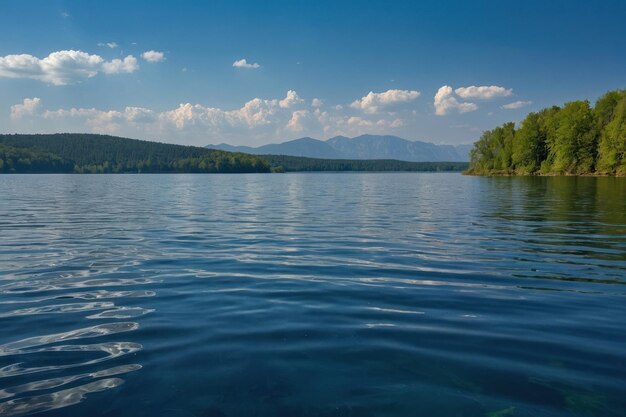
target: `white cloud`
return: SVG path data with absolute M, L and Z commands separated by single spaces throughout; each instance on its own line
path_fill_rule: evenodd
M 508 89 L 504 87 L 498 86 L 471 86 L 467 87 L 460 87 L 455 90 L 455 93 L 460 97 L 464 99 L 482 99 L 486 100 L 500 97 L 504 97 L 511 96 L 513 93 L 512 89 Z
M 311 104 L 312 107 L 317 108 L 321 107 L 323 105 L 323 101 L 322 100 L 317 98 L 313 98 Z
M 401 119 L 397 118 L 399 119 L 395 119 L 388 125 L 392 128 L 399 128 L 404 126 L 404 122 Z
M 35 97 L 31 99 L 27 98 L 24 99 L 22 104 L 18 104 L 11 106 L 11 111 L 10 115 L 11 119 L 19 119 L 25 116 L 32 115 L 36 112 L 40 105 L 40 98 Z
M 375 93 L 370 91 L 367 95 L 358 100 L 355 100 L 351 105 L 352 108 L 359 109 L 370 114 L 378 112 L 380 108 L 399 103 L 404 103 L 412 101 L 419 97 L 421 93 L 413 90 L 402 90 L 392 89 L 381 93 Z
M 114 49 L 119 47 L 119 45 L 115 42 L 108 42 L 104 43 L 98 43 L 98 46 L 105 47 L 105 46 L 111 49 Z
M 348 126 L 360 128 L 370 128 L 374 126 L 376 122 L 357 116 L 352 116 L 347 119 L 347 122 Z
M 508 109 L 506 110 L 514 109 L 518 109 L 529 105 L 532 104 L 532 101 L 514 101 L 516 102 L 509 103 L 502 106 L 500 107 L 503 109 Z
M 283 108 L 288 109 L 293 107 L 304 102 L 298 95 L 294 90 L 288 90 L 287 95 L 284 99 L 279 101 L 279 104 L 281 108 Z
M 457 107 L 460 113 L 463 113 L 475 111 L 479 108 L 478 107 L 475 103 L 467 102 L 461 102 L 463 103 L 459 103 Z
M 246 102 L 239 108 L 229 110 L 190 103 L 183 103 L 172 109 L 161 111 L 141 107 L 127 106 L 121 110 L 113 109 L 82 108 L 40 109 L 41 102 L 37 99 L 27 99 L 11 108 L 14 128 L 32 131 L 33 121 L 41 132 L 66 131 L 85 131 L 116 134 L 133 137 L 199 145 L 223 142 L 257 144 L 280 141 L 297 136 L 328 137 L 337 135 L 354 136 L 366 133 L 379 134 L 388 133 L 406 126 L 403 117 L 411 118 L 410 112 L 402 111 L 391 113 L 383 112 L 375 114 L 360 113 L 341 107 L 337 111 L 333 105 L 325 111 L 300 98 L 296 91 L 290 89 L 283 98 L 268 99 L 254 98 Z
M 152 50 L 142 53 L 141 57 L 145 60 L 151 63 L 163 62 L 166 58 L 165 57 L 165 53 Z
M 474 111 L 479 108 L 476 104 L 469 102 L 460 102 L 457 98 L 453 96 L 454 91 L 451 86 L 441 86 L 434 97 L 435 114 L 441 116 L 448 114 L 452 110 L 456 109 L 460 113 L 464 113 Z
M 60 109 L 53 111 L 48 110 L 42 113 L 42 117 L 47 120 L 57 121 L 70 120 L 75 120 L 86 127 L 93 132 L 98 133 L 117 133 L 125 129 L 132 128 L 145 128 L 147 123 L 152 123 L 156 120 L 156 116 L 155 112 L 149 109 L 138 107 L 127 107 L 122 111 L 109 110 L 107 111 L 100 110 L 93 108 L 82 108 Z
M 70 13 L 66 12 L 68 11 L 65 11 L 61 12 L 61 17 L 65 18 L 66 19 L 70 17 L 71 17 Z
M 300 133 L 306 130 L 309 130 L 320 125 L 320 122 L 317 114 L 308 110 L 298 110 L 293 112 L 291 117 L 287 124 L 286 128 L 294 132 Z
M 112 74 L 123 72 L 133 72 L 138 69 L 135 58 L 130 55 L 123 60 L 116 59 L 107 63 L 101 56 L 89 54 L 85 52 L 72 50 L 64 50 L 51 53 L 43 59 L 27 54 L 0 56 L 0 77 L 11 78 L 24 78 L 33 79 L 55 85 L 62 85 L 73 84 L 95 76 L 101 71 Z
M 260 68 L 260 64 L 256 63 L 248 63 L 246 59 L 240 59 L 233 62 L 232 66 L 238 68 L 242 68 L 255 69 Z
M 134 122 L 138 123 L 143 122 L 149 122 L 155 120 L 155 112 L 152 110 L 140 107 L 126 107 L 124 113 L 126 119 L 130 122 Z
M 136 71 L 139 67 L 137 59 L 134 56 L 130 55 L 123 59 L 114 59 L 110 62 L 106 62 L 102 65 L 102 69 L 104 73 L 108 74 L 131 73 Z

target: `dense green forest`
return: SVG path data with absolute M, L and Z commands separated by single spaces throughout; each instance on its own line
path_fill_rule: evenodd
M 459 172 L 467 169 L 469 163 L 461 162 L 412 162 L 393 160 L 357 160 L 335 159 L 322 159 L 280 155 L 262 155 L 271 164 L 273 172 L 300 172 L 323 171 L 404 171 L 427 172 L 435 172 L 454 171 Z
M 584 175 L 589 174 L 626 176 L 626 90 L 615 90 L 607 93 L 598 100 L 593 108 L 588 101 L 576 101 L 567 103 L 562 107 L 554 106 L 528 115 L 517 128 L 514 123 L 508 123 L 489 131 L 484 132 L 471 151 L 470 169 L 466 173 L 480 175 Z
M 5 145 L 0 142 L 0 173 L 11 172 L 28 173 L 53 172 L 73 172 L 74 164 L 70 161 L 64 160 L 56 155 L 36 149 L 11 147 Z
M 122 138 L 104 135 L 84 134 L 54 134 L 50 135 L 0 135 L 0 172 L 9 173 L 103 173 L 141 172 L 150 173 L 164 172 L 215 173 L 256 172 L 270 172 L 269 163 L 262 158 L 254 155 L 213 150 L 197 147 L 176 145 Z

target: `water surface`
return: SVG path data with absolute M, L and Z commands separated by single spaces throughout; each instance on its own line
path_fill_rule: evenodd
M 0 175 L 0 416 L 60 416 L 486 416 L 624 416 L 626 410 L 626 178 L 482 178 L 448 174 L 365 174 L 195 175 Z

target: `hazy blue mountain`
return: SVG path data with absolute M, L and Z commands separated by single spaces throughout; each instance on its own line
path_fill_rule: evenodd
M 221 150 L 231 152 L 240 152 L 252 154 L 258 154 L 257 149 L 252 147 L 244 146 L 237 146 L 231 145 L 224 143 L 217 145 L 209 145 L 205 148 Z
M 420 162 L 423 161 L 458 161 L 462 159 L 454 146 L 446 145 L 435 145 L 431 143 L 418 141 L 410 141 L 394 136 L 363 135 L 351 139 L 341 136 L 335 137 L 328 140 L 327 143 L 340 152 L 345 157 L 351 159 L 394 159 Z
M 278 144 L 271 144 L 262 146 L 258 148 L 256 153 L 261 154 L 281 154 L 293 156 L 299 156 L 315 158 L 340 158 L 342 155 L 326 142 L 308 137 L 289 141 Z
M 327 143 L 323 141 L 307 137 L 298 139 L 285 142 L 278 144 L 271 144 L 265 145 L 255 148 L 244 146 L 234 146 L 226 144 L 214 145 L 209 145 L 205 147 L 209 148 L 223 150 L 227 150 L 233 152 L 242 152 L 260 155 L 284 155 L 317 158 L 324 158 L 337 159 L 343 156 Z
M 224 144 L 206 146 L 210 148 L 238 152 L 266 155 L 279 155 L 300 156 L 314 158 L 352 159 L 391 159 L 415 162 L 459 161 L 464 162 L 469 161 L 469 151 L 473 145 L 436 145 L 431 143 L 419 141 L 411 141 L 394 136 L 363 135 L 353 138 L 339 136 L 323 141 L 307 137 L 278 144 L 265 145 L 255 148 L 243 146 L 235 146 Z

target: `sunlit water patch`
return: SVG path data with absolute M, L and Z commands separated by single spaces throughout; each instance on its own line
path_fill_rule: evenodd
M 0 416 L 94 416 L 487 416 L 626 416 L 626 250 L 626 179 L 609 178 L 478 178 L 449 174 L 289 174 L 281 175 L 0 175 Z

